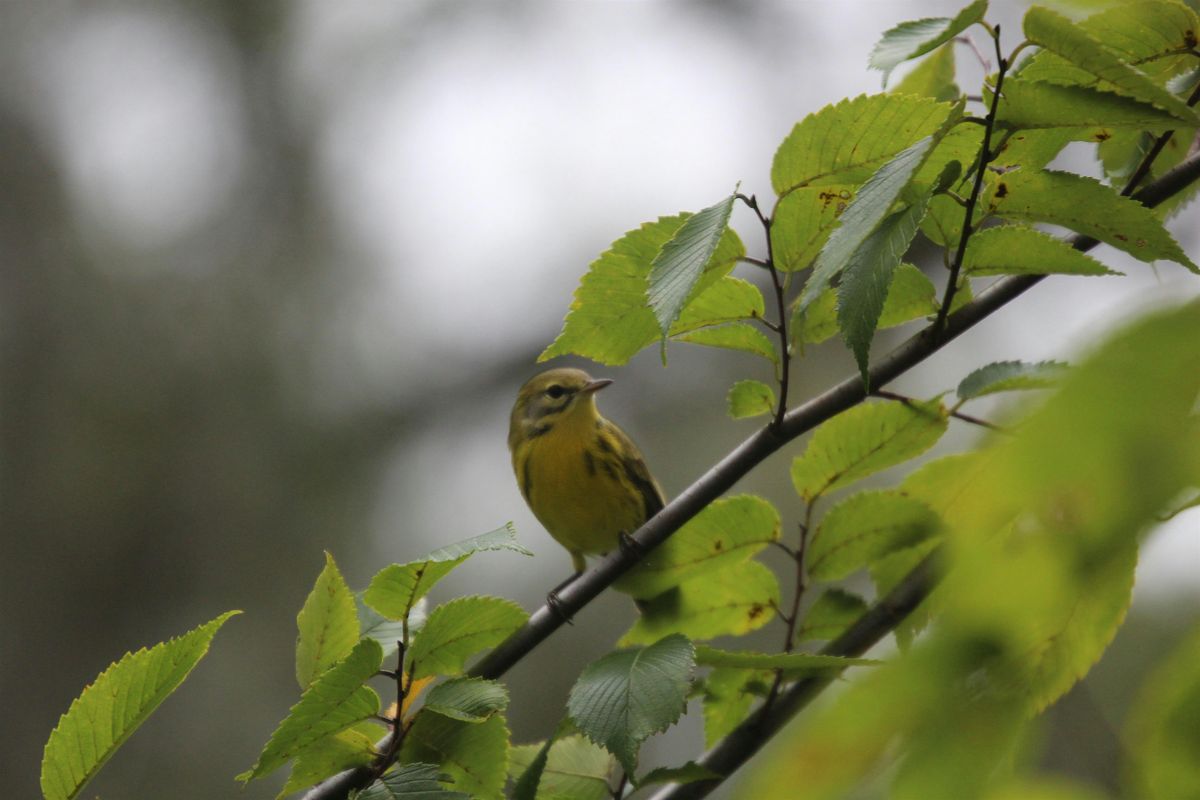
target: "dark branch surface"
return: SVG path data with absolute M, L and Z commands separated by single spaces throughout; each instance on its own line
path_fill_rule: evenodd
M 633 536 L 645 552 L 659 545 L 702 509 L 730 489 L 753 468 L 790 441 L 866 398 L 861 377 L 854 375 L 786 414 L 780 426 L 761 429 L 742 443 L 650 519 Z M 632 549 L 618 549 L 559 593 L 561 615 L 544 605 L 533 613 L 525 625 L 493 650 L 469 672 L 474 676 L 497 679 L 636 563 L 638 557 Z M 1021 275 L 1001 279 L 947 317 L 941 332 L 929 325 L 870 367 L 869 385 L 880 388 L 935 353 L 945 345 L 1043 280 L 1045 275 Z M 757 712 L 729 738 L 758 720 L 756 734 L 745 733 L 740 738 L 757 740 L 727 745 L 725 740 L 703 757 L 702 762 L 726 776 L 751 757 L 766 738 L 824 688 L 825 682 L 811 679 L 794 684 L 772 704 L 769 715 Z M 902 590 L 914 591 L 908 611 L 926 595 L 931 585 L 928 562 L 923 562 L 887 597 L 830 647 L 855 645 L 856 641 L 866 642 L 864 650 L 892 629 L 883 629 L 875 636 L 875 626 L 890 619 L 892 628 L 904 615 L 880 610 Z M 1133 196 L 1152 208 L 1200 178 L 1200 154 L 1193 155 Z M 343 800 L 351 789 L 361 787 L 370 775 L 370 769 L 348 770 L 316 786 L 305 795 L 305 800 Z M 653 800 L 705 796 L 716 784 L 699 794 L 693 793 L 712 782 L 664 788 Z M 1088 251 L 1099 243 L 1090 237 L 1076 236 L 1068 240 L 1077 250 Z

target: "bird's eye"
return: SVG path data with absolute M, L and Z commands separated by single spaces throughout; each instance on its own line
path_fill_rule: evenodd
M 566 394 L 566 391 L 564 387 L 556 384 L 549 387 L 546 391 L 546 395 L 554 399 L 560 398 Z

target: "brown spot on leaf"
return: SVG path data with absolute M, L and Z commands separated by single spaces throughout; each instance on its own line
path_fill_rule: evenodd
M 723 540 L 718 539 L 714 541 L 713 546 L 714 551 L 719 552 L 723 550 Z
M 1192 30 L 1190 29 L 1184 32 L 1184 44 L 1187 49 L 1194 49 L 1197 45 L 1197 34 Z
M 748 620 L 754 620 L 761 616 L 765 609 L 763 605 L 759 604 L 754 604 L 748 611 Z
M 1007 185 L 1003 182 L 999 182 L 997 186 L 995 193 L 995 197 L 998 199 L 1006 197 L 1008 192 Z
M 1119 233 L 1115 233 L 1114 236 L 1118 239 L 1122 241 L 1128 241 L 1128 237 L 1124 235 Z
M 1098 142 L 1103 142 L 1111 138 L 1112 134 L 1105 130 L 1100 130 L 1094 135 L 1094 139 Z

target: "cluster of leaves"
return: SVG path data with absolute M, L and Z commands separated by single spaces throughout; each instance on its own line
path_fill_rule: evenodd
M 604 798 L 652 784 L 722 780 L 703 760 L 668 769 L 639 770 L 640 745 L 677 722 L 691 698 L 700 700 L 708 745 L 754 734 L 746 720 L 806 677 L 829 679 L 850 667 L 874 668 L 792 738 L 787 759 L 767 763 L 752 786 L 751 797 L 834 798 L 873 776 L 888 775 L 897 797 L 1081 797 L 1080 792 L 1032 777 L 1017 747 L 1030 722 L 1085 674 L 1113 638 L 1129 602 L 1138 543 L 1147 530 L 1200 484 L 1200 431 L 1194 411 L 1200 386 L 1200 306 L 1192 304 L 1132 326 L 1078 366 L 1010 361 L 981 366 L 958 383 L 956 402 L 881 394 L 826 420 L 791 464 L 791 479 L 805 509 L 795 542 L 784 541 L 780 513 L 762 498 L 742 494 L 713 501 L 614 585 L 637 600 L 641 614 L 611 653 L 590 664 L 575 683 L 559 727 L 542 742 L 513 746 L 505 721 L 508 690 L 467 663 L 526 625 L 527 613 L 501 597 L 462 597 L 427 610 L 426 594 L 446 574 L 479 550 L 524 551 L 507 527 L 380 571 L 361 595 L 350 591 L 331 556 L 299 615 L 295 671 L 302 695 L 241 780 L 258 779 L 291 764 L 284 795 L 356 768 L 363 800 L 409 796 L 436 798 Z M 1199 18 L 1181 1 L 1149 0 L 1122 4 L 1077 23 L 1042 7 L 1026 13 L 1022 41 L 1007 57 L 978 0 L 954 17 L 907 22 L 885 34 L 870 62 L 886 76 L 906 59 L 925 58 L 892 91 L 833 104 L 799 121 L 775 153 L 770 176 L 777 199 L 769 214 L 739 190 L 700 212 L 660 218 L 622 236 L 589 267 L 559 335 L 541 358 L 572 354 L 619 365 L 647 346 L 676 341 L 745 352 L 769 362 L 778 386 L 742 379 L 728 393 L 734 418 L 773 413 L 777 433 L 788 408 L 789 364 L 811 347 L 840 334 L 868 387 L 875 331 L 926 319 L 931 338 L 976 291 L 971 282 L 993 276 L 1117 274 L 1085 252 L 1096 239 L 1146 262 L 1166 260 L 1200 271 L 1162 225 L 1190 192 L 1153 211 L 1130 198 L 1134 185 L 1183 162 L 1200 125 L 1192 106 L 1200 94 Z M 46 798 L 71 798 L 198 661 L 228 613 L 182 637 L 122 658 L 72 705 L 47 743 L 42 775 Z M 1150 685 L 1132 727 L 1139 743 L 1129 778 L 1143 796 L 1167 798 L 1196 783 L 1197 643 L 1193 639 Z M 805 649 L 838 639 L 865 615 L 869 600 L 848 587 L 870 584 L 882 599 L 934 556 L 946 567 L 944 581 L 895 632 L 903 653 L 885 664 Z M 965 403 L 999 392 L 1045 389 L 1009 429 L 974 451 L 929 460 L 890 488 L 848 489 L 869 476 L 916 459 L 937 443 Z M 954 46 L 975 25 L 994 42 L 998 66 L 975 98 L 987 111 L 975 117 L 956 82 Z M 1107 182 L 1047 168 L 1070 142 L 1094 142 Z M 784 629 L 778 652 L 721 649 L 706 642 L 756 630 L 774 621 Z M 752 258 L 729 223 L 736 203 L 745 202 L 762 224 L 766 256 Z M 944 288 L 904 258 L 919 233 L 944 251 Z M 760 559 L 770 545 L 787 552 L 796 569 L 789 591 Z M 773 296 L 733 272 L 742 262 L 768 276 Z M 372 683 L 381 680 L 397 698 L 387 711 Z M 1046 223 L 1078 234 L 1068 241 L 1035 227 Z

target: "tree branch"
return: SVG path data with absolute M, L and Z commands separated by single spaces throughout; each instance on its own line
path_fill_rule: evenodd
M 786 414 L 781 425 L 761 428 L 717 463 L 632 535 L 645 553 L 659 545 L 695 515 L 782 446 L 835 415 L 861 402 L 866 396 L 860 376 L 854 375 Z M 561 613 L 544 606 L 535 611 L 524 626 L 500 644 L 469 671 L 472 676 L 497 679 L 636 563 L 639 558 L 631 547 L 616 550 L 559 593 Z M 869 384 L 880 388 L 929 357 L 953 340 L 1043 280 L 1046 275 L 1018 275 L 1001 279 L 947 317 L 940 332 L 931 325 L 919 331 L 869 368 Z M 891 620 L 892 627 L 922 599 L 931 583 L 929 562 L 923 562 L 893 591 L 828 648 L 866 649 L 883 636 L 875 619 Z M 793 684 L 772 706 L 769 716 L 756 712 L 739 731 L 753 720 L 758 727 L 758 743 L 720 744 L 706 756 L 726 776 L 755 752 L 763 741 L 832 680 L 812 678 Z M 1200 178 L 1200 154 L 1194 154 L 1134 195 L 1135 199 L 1153 208 Z M 343 800 L 351 789 L 361 787 L 372 771 L 369 767 L 345 771 L 312 788 L 304 800 Z M 653 800 L 675 800 L 704 794 L 663 794 L 708 784 L 692 784 L 664 789 Z M 1096 239 L 1077 235 L 1067 240 L 1079 251 L 1088 251 L 1098 244 Z M 387 737 L 377 747 L 386 750 Z

